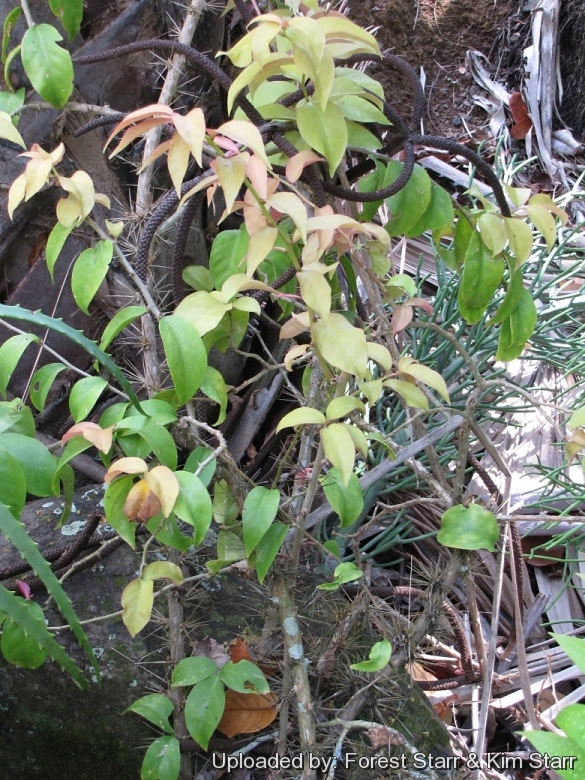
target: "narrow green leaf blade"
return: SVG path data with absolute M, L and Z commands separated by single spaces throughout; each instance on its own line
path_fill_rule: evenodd
M 30 394 L 31 402 L 39 412 L 43 411 L 46 401 L 47 396 L 58 374 L 65 370 L 66 367 L 60 363 L 51 363 L 43 366 L 35 372 L 31 381 Z
M 278 510 L 280 499 L 280 492 L 274 489 L 270 490 L 262 486 L 257 486 L 250 491 L 245 500 L 242 517 L 243 527 L 243 533 L 247 557 L 253 551 L 267 531 L 275 518 Z
M 135 306 L 129 306 L 119 310 L 110 321 L 103 332 L 99 345 L 99 349 L 106 350 L 112 342 L 119 334 L 123 330 L 131 324 L 136 319 L 140 317 L 148 311 L 144 306 L 137 305 Z
M 185 717 L 187 728 L 190 734 L 203 749 L 207 750 L 210 739 L 221 719 L 225 706 L 225 696 L 224 687 L 218 673 L 196 684 L 188 695 L 185 706 Z
M 84 313 L 89 314 L 89 306 L 106 275 L 113 256 L 113 243 L 109 240 L 101 240 L 92 248 L 87 249 L 77 258 L 72 272 L 71 287 L 73 295 L 78 306 Z
M 20 334 L 7 339 L 0 348 L 0 394 L 6 397 L 7 388 L 14 370 L 15 370 L 22 355 L 31 342 L 39 340 L 37 336 L 33 334 Z
M 170 372 L 180 404 L 184 404 L 192 398 L 200 387 L 205 377 L 207 368 L 207 354 L 200 335 L 192 325 L 185 319 L 176 315 L 171 315 L 160 319 L 159 327 Z
M 73 418 L 76 424 L 85 419 L 89 414 L 107 385 L 107 381 L 101 377 L 85 377 L 75 383 L 71 391 L 69 402 L 69 407 Z

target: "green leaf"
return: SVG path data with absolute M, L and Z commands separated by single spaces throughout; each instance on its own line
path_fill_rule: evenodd
M 19 44 L 7 54 L 5 63 L 4 68 L 4 80 L 6 85 L 11 89 L 12 89 L 10 78 L 10 66 L 15 57 L 21 52 L 22 46 Z
M 577 409 L 573 413 L 566 424 L 566 427 L 570 430 L 581 427 L 585 427 L 585 406 Z
M 189 524 L 195 529 L 193 543 L 198 546 L 204 539 L 210 526 L 212 518 L 212 503 L 209 494 L 200 478 L 187 471 L 179 471 L 174 473 L 179 483 L 180 489 L 173 511 L 180 519 Z
M 581 671 L 585 673 L 585 639 L 581 638 L 554 633 L 551 633 L 551 635 L 566 654 L 579 668 Z
M 218 535 L 217 544 L 217 550 L 218 558 L 224 561 L 234 561 L 241 560 L 246 557 L 245 548 L 241 535 L 232 531 L 221 530 Z
M 67 239 L 73 230 L 75 226 L 65 226 L 58 221 L 51 231 L 47 242 L 45 251 L 47 267 L 52 281 L 54 281 L 54 267 L 59 256 Z
M 347 146 L 355 148 L 364 149 L 367 151 L 374 151 L 381 148 L 383 144 L 374 134 L 361 125 L 346 118 L 346 123 L 348 135 Z M 368 221 L 365 217 L 361 217 L 364 221 Z
M 0 111 L 9 115 L 23 106 L 26 95 L 26 91 L 24 87 L 15 92 L 9 91 L 0 91 Z M 12 116 L 12 124 L 17 127 L 20 115 Z M 14 10 L 21 10 L 20 8 Z
M 22 355 L 31 342 L 39 342 L 38 336 L 28 333 L 24 333 L 12 337 L 6 340 L 0 348 L 0 394 L 6 397 L 7 388 L 14 370 L 15 370 Z
M 184 471 L 194 473 L 198 471 L 200 464 L 207 460 L 214 451 L 204 446 L 200 446 L 193 450 L 190 454 L 183 468 Z M 214 457 L 203 469 L 197 476 L 206 488 L 211 481 L 215 473 L 217 466 L 217 461 Z
M 286 427 L 294 427 L 299 425 L 312 424 L 322 424 L 327 421 L 325 416 L 319 411 L 310 407 L 302 407 L 292 411 L 284 416 L 279 423 L 276 430 L 278 432 Z
M 193 656 L 182 660 L 175 666 L 172 676 L 172 686 L 186 686 L 196 684 L 210 677 L 218 674 L 219 670 L 217 664 L 210 658 L 203 656 Z
M 45 328 L 58 333 L 74 342 L 102 364 L 118 382 L 138 411 L 143 414 L 139 400 L 130 383 L 116 363 L 103 350 L 99 349 L 96 343 L 86 338 L 83 333 L 67 325 L 60 320 L 50 317 L 39 312 L 35 312 L 16 306 L 0 304 L 0 317 L 22 321 Z
M 312 101 L 302 100 L 297 104 L 295 111 L 298 130 L 308 145 L 325 157 L 329 165 L 329 173 L 332 177 L 345 154 L 348 137 L 347 129 L 342 112 L 334 103 L 328 102 L 324 112 L 321 107 Z
M 407 237 L 415 237 L 427 231 L 442 230 L 451 226 L 454 219 L 454 210 L 451 198 L 448 192 L 440 186 L 431 181 L 431 197 L 430 202 L 426 210 L 417 223 L 406 232 Z
M 495 359 L 500 361 L 507 362 L 513 360 L 523 352 L 526 343 L 532 334 L 537 320 L 537 311 L 530 292 L 523 287 L 517 305 L 508 319 L 503 322 L 498 343 L 498 348 Z
M 359 379 L 364 379 L 367 372 L 368 350 L 364 331 L 353 327 L 343 315 L 336 313 L 331 313 L 326 322 L 322 320 L 315 322 L 312 327 L 313 336 L 317 347 L 324 359 L 333 366 L 354 375 Z
M 526 731 L 518 733 L 531 742 L 538 751 L 544 756 L 548 756 L 547 762 L 549 766 L 554 766 L 555 758 L 558 757 L 559 768 L 562 764 L 562 757 L 574 758 L 574 770 L 555 768 L 555 773 L 566 780 L 585 780 L 585 773 L 583 769 L 585 765 L 585 750 L 581 749 L 573 740 L 563 736 L 543 731 Z M 582 705 L 569 705 L 565 710 Z M 572 765 L 568 762 L 567 766 Z
M 572 704 L 562 709 L 556 717 L 556 724 L 564 731 L 568 738 L 578 745 L 581 751 L 585 751 L 585 705 L 581 704 Z
M 46 401 L 47 396 L 58 374 L 65 370 L 66 367 L 60 363 L 51 363 L 43 366 L 35 372 L 31 380 L 30 395 L 31 401 L 34 406 L 39 412 L 43 411 Z
M 523 276 L 521 270 L 518 269 L 511 273 L 511 278 L 504 299 L 495 314 L 485 325 L 490 326 L 502 323 L 504 320 L 508 319 L 517 306 L 522 295 L 523 285 Z
M 282 523 L 273 523 L 258 544 L 253 555 L 254 559 L 254 567 L 260 583 L 262 584 L 270 567 L 278 554 L 282 544 L 288 532 L 289 527 Z
M 265 676 L 259 667 L 255 664 L 247 660 L 243 659 L 236 663 L 229 661 L 220 669 L 219 676 L 223 683 L 229 688 L 240 693 L 250 693 L 265 694 L 270 692 L 270 688 Z
M 136 433 L 150 446 L 150 451 L 154 453 L 160 464 L 168 466 L 173 471 L 177 468 L 177 448 L 171 435 L 164 427 L 151 418 L 136 415 L 126 418 L 117 425 L 117 431 L 123 431 L 128 430 Z
M 429 409 L 428 400 L 422 391 L 415 385 L 403 380 L 390 379 L 384 381 L 383 385 L 393 390 L 401 396 L 406 404 L 413 408 L 419 408 L 428 411 Z
M 390 125 L 389 121 L 378 107 L 368 100 L 357 95 L 348 94 L 334 99 L 335 105 L 339 107 L 344 117 L 355 122 L 362 123 L 376 123 L 382 125 Z
M 280 499 L 280 492 L 274 489 L 270 490 L 262 486 L 257 486 L 250 491 L 245 500 L 242 516 L 243 528 L 243 534 L 247 557 L 251 554 L 267 531 L 275 518 L 278 510 Z
M 71 287 L 73 295 L 78 306 L 84 313 L 89 314 L 89 306 L 105 277 L 109 268 L 113 255 L 113 243 L 109 240 L 100 240 L 93 248 L 89 248 L 80 254 L 74 265 L 71 281 Z
M 4 656 L 7 661 L 21 668 L 35 669 L 43 664 L 48 654 L 46 649 L 42 646 L 20 625 L 8 617 L 2 627 L 2 634 L 0 647 Z M 22 606 L 29 611 L 32 617 L 39 623 L 42 630 L 46 631 L 44 613 L 40 606 L 32 601 L 26 601 L 22 599 Z
M 391 215 L 389 222 L 384 226 L 391 237 L 405 234 L 415 227 L 424 215 L 431 203 L 431 181 L 426 171 L 420 166 L 415 164 L 412 174 L 406 185 L 399 192 L 385 200 Z M 385 187 L 394 182 L 402 172 L 403 164 L 396 161 L 391 161 L 388 166 L 383 185 Z
M 163 522 L 162 528 L 160 526 L 161 519 L 160 515 L 150 520 L 147 526 L 148 530 L 156 535 L 156 539 L 163 545 L 167 546 L 182 552 L 186 552 L 193 544 L 193 539 L 182 534 L 178 526 L 174 511 Z
M 185 717 L 187 728 L 191 736 L 204 750 L 208 749 L 209 740 L 220 721 L 225 707 L 225 694 L 223 685 L 218 673 L 196 684 L 188 695 L 185 706 Z
M 385 639 L 375 644 L 374 644 L 369 653 L 369 661 L 349 665 L 351 670 L 367 672 L 375 672 L 379 671 L 387 666 L 390 660 L 392 651 L 392 647 L 389 641 Z
M 17 460 L 1 444 L 3 436 L 0 434 L 0 500 L 17 520 L 19 518 L 26 501 L 26 481 L 25 476 Z
M 373 192 L 383 188 L 386 172 L 386 168 L 381 162 L 377 161 L 375 170 L 359 179 L 357 187 L 359 192 Z M 383 201 L 376 201 L 374 202 L 368 202 L 363 204 L 363 209 L 360 215 L 360 221 L 370 221 L 376 213 Z
M 52 485 L 57 466 L 57 460 L 41 442 L 29 436 L 13 433 L 3 433 L 0 440 L 1 444 L 18 462 L 25 476 L 27 492 L 35 496 L 42 497 L 55 494 Z
M 446 511 L 441 518 L 441 527 L 437 536 L 439 543 L 445 546 L 458 549 L 469 550 L 487 549 L 493 552 L 498 536 L 498 527 L 496 519 L 493 514 L 479 505 L 472 503 L 467 507 L 460 505 L 455 506 Z
M 173 730 L 168 720 L 173 711 L 173 705 L 168 697 L 160 694 L 149 694 L 139 699 L 129 706 L 125 712 L 133 712 L 140 715 L 163 731 L 169 734 L 173 734 Z
M 22 600 L 9 591 L 0 584 L 0 612 L 5 614 L 14 622 L 23 628 L 30 637 L 34 639 L 63 670 L 70 675 L 77 685 L 83 690 L 89 688 L 89 683 L 81 671 L 54 638 L 52 634 L 47 630 L 45 625 L 36 619 L 32 612 L 25 607 Z M 5 509 L 0 504 L 0 517 Z M 99 669 L 95 673 L 99 675 Z
M 29 536 L 21 523 L 13 518 L 6 508 L 0 504 L 0 529 L 11 543 L 16 547 L 23 558 L 30 565 L 37 577 L 41 579 L 56 605 L 68 623 L 75 636 L 91 662 L 94 671 L 99 680 L 100 673 L 96 658 L 76 615 L 70 601 L 61 584 L 51 569 L 49 564 L 40 553 L 36 544 Z M 77 667 L 65 656 L 69 662 L 67 671 L 80 683 Z M 14 620 L 23 626 L 22 620 L 7 611 L 0 599 L 0 612 L 6 612 Z M 54 650 L 48 649 L 49 655 L 64 667 L 62 661 L 55 658 Z M 44 640 L 39 642 L 43 647 L 47 647 L 48 641 Z M 35 632 L 30 631 L 27 626 L 26 631 L 32 636 L 37 636 Z M 71 672 L 71 665 L 76 669 L 76 675 Z
M 20 398 L 16 398 L 11 401 L 0 402 L 0 433 L 16 433 L 33 438 L 35 435 L 35 422 L 31 411 Z
M 104 497 L 104 511 L 108 522 L 126 543 L 133 549 L 135 548 L 135 542 L 136 524 L 129 521 L 123 510 L 126 499 L 134 481 L 132 475 L 127 475 L 116 478 L 107 486 Z
M 160 425 L 165 426 L 173 424 L 177 421 L 177 414 L 174 407 L 169 403 L 161 399 L 153 398 L 142 402 L 143 413 Z M 121 404 L 125 410 L 124 417 L 129 418 L 140 415 L 134 407 L 128 408 L 128 404 Z M 120 419 L 110 422 L 120 422 L 122 417 Z M 102 427 L 108 427 L 102 423 Z
M 214 484 L 213 513 L 213 517 L 216 522 L 221 525 L 232 523 L 237 517 L 239 513 L 238 507 L 230 490 L 225 480 L 221 479 Z
M 62 108 L 67 101 L 73 90 L 73 66 L 69 52 L 56 44 L 63 38 L 53 26 L 45 24 L 38 24 L 28 29 L 23 38 L 21 56 L 24 68 L 33 86 L 42 98 L 57 108 Z
M 348 426 L 338 423 L 334 423 L 322 429 L 321 434 L 321 438 L 325 454 L 328 459 L 339 471 L 342 484 L 347 486 L 353 470 L 355 457 L 355 451 L 353 439 L 348 431 Z
M 99 346 L 99 349 L 106 350 L 119 333 L 127 327 L 136 319 L 140 317 L 148 311 L 144 306 L 137 305 L 135 306 L 129 306 L 119 310 L 112 318 L 104 330 L 102 336 Z
M 478 322 L 483 315 L 488 304 L 501 282 L 506 264 L 501 257 L 492 258 L 490 252 L 482 240 L 478 232 L 473 232 L 465 258 L 462 276 L 458 293 L 458 303 L 461 314 L 468 323 L 472 324 Z
M 318 589 L 334 591 L 339 589 L 340 585 L 360 579 L 363 575 L 363 573 L 354 563 L 346 562 L 338 565 L 334 571 L 334 578 L 333 582 L 323 583 L 317 587 Z
M 160 334 L 162 339 L 169 369 L 180 404 L 184 404 L 192 398 L 200 387 L 205 377 L 207 366 L 207 354 L 199 333 L 195 329 L 188 321 L 177 315 L 171 315 L 161 319 L 159 323 Z
M 209 270 L 213 284 L 220 291 L 225 281 L 232 276 L 242 272 L 245 266 L 241 264 L 248 251 L 249 237 L 243 225 L 240 230 L 228 230 L 220 232 L 215 238 L 212 245 L 209 262 Z
M 184 579 L 183 573 L 177 564 L 167 561 L 156 561 L 144 567 L 141 577 L 146 580 L 165 579 L 171 580 L 175 585 L 179 586 L 183 583 Z
M 53 13 L 61 22 L 69 37 L 73 41 L 79 32 L 83 15 L 83 0 L 49 0 L 50 6 Z
M 348 416 L 353 411 L 358 410 L 363 413 L 365 413 L 365 406 L 360 400 L 352 396 L 342 396 L 331 401 L 327 406 L 325 414 L 327 420 L 333 420 Z
M 157 738 L 149 747 L 145 754 L 141 769 L 141 780 L 177 780 L 180 770 L 181 758 L 179 741 L 176 737 L 167 735 Z
M 182 275 L 183 281 L 197 291 L 203 290 L 204 291 L 211 292 L 214 288 L 214 284 L 209 269 L 199 265 L 190 265 L 183 269 Z M 223 232 L 218 234 L 218 239 L 223 233 Z
M 145 580 L 140 578 L 130 582 L 126 587 L 123 592 L 121 601 L 123 609 L 122 619 L 126 627 L 133 638 L 150 622 L 154 598 L 154 584 L 152 580 Z
M 225 420 L 226 416 L 228 398 L 226 384 L 221 374 L 213 367 L 208 365 L 206 371 L 205 377 L 201 385 L 201 390 L 205 395 L 213 400 L 218 404 L 220 408 L 218 417 L 214 424 L 219 425 Z
M 85 377 L 75 383 L 71 391 L 69 402 L 70 411 L 75 423 L 82 421 L 88 416 L 107 385 L 107 381 L 101 377 Z
M 22 7 L 18 6 L 8 13 L 4 21 L 3 28 L 2 51 L 1 56 L 1 60 L 3 64 L 6 62 L 8 48 L 13 27 L 20 17 L 22 13 Z
M 332 468 L 322 481 L 322 486 L 328 502 L 340 518 L 342 528 L 350 525 L 359 517 L 363 510 L 364 506 L 363 494 L 358 477 L 352 472 L 346 487 L 342 482 L 340 473 L 337 468 Z

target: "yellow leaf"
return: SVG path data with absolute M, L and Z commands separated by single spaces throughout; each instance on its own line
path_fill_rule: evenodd
M 46 183 L 51 172 L 52 167 L 52 163 L 50 159 L 33 159 L 27 164 L 24 175 L 27 183 L 25 201 L 27 201 L 38 192 Z
M 15 179 L 11 186 L 9 191 L 7 208 L 10 219 L 12 219 L 15 210 L 25 197 L 27 184 L 25 174 L 23 173 Z
M 71 197 L 60 199 L 57 204 L 56 211 L 57 217 L 60 223 L 67 227 L 72 227 L 78 224 L 82 220 L 80 209 L 80 205 L 75 197 L 69 196 Z
M 267 158 L 263 140 L 259 130 L 251 122 L 240 120 L 232 120 L 225 123 L 218 128 L 217 133 L 225 136 L 236 142 L 248 147 L 270 168 L 270 164 Z
M 92 179 L 85 171 L 77 171 L 69 178 L 60 176 L 58 180 L 61 187 L 73 195 L 79 205 L 80 218 L 84 219 L 91 211 L 95 203 L 95 191 Z
M 152 580 L 137 579 L 129 583 L 126 587 L 122 595 L 122 604 L 123 610 L 122 619 L 132 637 L 136 636 L 146 625 L 150 621 L 154 598 L 154 584 Z
M 109 210 L 111 206 L 110 198 L 103 193 L 95 193 L 95 202 L 103 206 Z
M 291 38 L 293 44 L 302 43 L 303 47 L 309 54 L 311 58 L 315 69 L 318 69 L 324 53 L 326 40 L 324 31 L 317 21 L 310 17 L 299 16 L 288 20 L 287 37 Z
M 274 294 L 276 291 L 268 285 L 256 280 L 251 280 L 244 274 L 234 274 L 225 281 L 222 287 L 221 294 L 221 298 L 225 304 L 229 304 L 239 292 L 253 289 L 256 290 L 263 290 Z
M 82 435 L 86 440 L 90 442 L 99 450 L 106 453 L 111 449 L 113 426 L 103 429 L 98 424 L 88 421 L 84 421 L 73 426 L 65 433 L 60 442 L 64 444 L 70 439 L 77 435 Z
M 179 305 L 174 313 L 189 321 L 198 332 L 202 336 L 211 331 L 219 324 L 225 313 L 231 310 L 231 305 L 227 305 L 218 300 L 205 291 L 200 291 L 187 296 Z
M 353 327 L 343 315 L 336 313 L 330 313 L 327 322 L 319 321 L 312 324 L 313 337 L 318 348 L 324 359 L 333 366 L 354 375 L 359 379 L 364 379 L 367 372 L 367 345 L 364 331 Z
M 367 346 L 368 356 L 373 360 L 380 364 L 384 369 L 386 371 L 390 371 L 392 367 L 392 359 L 389 350 L 382 345 L 368 341 Z
M 322 110 L 325 111 L 331 92 L 335 78 L 335 63 L 333 57 L 328 49 L 325 49 L 317 72 L 314 77 L 315 91 L 315 96 Z
M 258 267 L 262 263 L 273 248 L 278 234 L 277 228 L 270 226 L 266 226 L 257 231 L 250 239 L 246 261 L 246 274 L 248 278 L 251 278 Z
M 0 111 L 0 138 L 8 140 L 26 149 L 26 145 L 17 129 L 12 122 L 12 119 L 8 113 Z
M 346 424 L 334 423 L 321 429 L 321 437 L 325 454 L 331 464 L 337 468 L 340 473 L 341 479 L 344 485 L 347 486 L 353 470 L 355 457 L 355 451 L 353 439 Z
M 355 448 L 362 454 L 365 459 L 368 455 L 368 445 L 367 440 L 364 433 L 358 428 L 353 425 L 346 425 L 347 430 L 351 437 L 353 441 Z
M 254 29 L 238 40 L 238 41 L 228 52 L 219 52 L 219 54 L 226 54 L 234 65 L 238 68 L 245 68 L 252 62 L 252 38 L 255 31 Z
M 407 381 L 396 379 L 388 379 L 383 382 L 384 386 L 388 387 L 400 395 L 408 406 L 415 408 L 419 408 L 428 411 L 429 407 L 428 402 L 424 394 L 419 388 Z
M 201 108 L 196 107 L 185 116 L 175 113 L 173 116 L 173 121 L 177 131 L 188 147 L 200 167 L 202 167 L 202 149 L 205 138 L 206 126 L 204 114 Z
M 303 312 L 302 314 L 298 315 L 294 313 L 291 315 L 291 319 L 284 324 L 281 329 L 279 338 L 281 340 L 289 338 L 294 338 L 301 333 L 305 332 L 310 326 L 308 312 Z
M 514 218 L 504 218 L 505 225 L 509 243 L 509 247 L 517 262 L 517 267 L 519 267 L 527 260 L 531 253 L 533 244 L 532 232 L 529 226 L 524 221 Z
M 380 49 L 375 37 L 345 17 L 328 14 L 317 19 L 317 23 L 324 32 L 328 43 L 333 42 L 358 42 L 368 50 L 380 56 Z
M 307 234 L 307 225 L 308 219 L 305 205 L 298 196 L 291 192 L 278 192 L 271 196 L 266 202 L 267 206 L 290 216 L 300 233 L 302 240 L 306 242 Z
M 278 424 L 276 431 L 277 433 L 284 428 L 289 427 L 295 427 L 299 425 L 312 424 L 322 424 L 326 422 L 325 416 L 319 411 L 311 407 L 303 407 L 294 410 L 285 415 Z
M 141 474 L 148 471 L 148 467 L 146 463 L 143 459 L 136 457 L 126 457 L 118 460 L 111 464 L 105 475 L 104 482 L 108 485 L 113 479 L 121 474 Z
M 188 200 L 195 194 L 200 191 L 217 184 L 219 178 L 215 175 L 203 178 L 200 182 L 187 192 L 182 198 L 180 202 L 180 206 Z
M 270 49 L 270 44 L 282 28 L 282 22 L 277 16 L 278 22 L 271 21 L 262 23 L 253 31 L 252 38 L 252 51 L 254 58 L 261 66 L 265 64 L 271 54 Z
M 275 52 L 269 55 L 265 61 L 264 65 L 254 62 L 243 70 L 233 82 L 228 92 L 227 106 L 229 114 L 231 113 L 235 99 L 240 92 L 247 86 L 250 86 L 251 93 L 254 94 L 254 87 L 259 85 L 272 75 L 276 75 L 281 73 L 284 66 L 288 64 L 294 64 L 293 57 L 286 53 Z M 255 80 L 258 80 L 258 84 L 254 84 Z
M 403 357 L 399 362 L 398 368 L 400 373 L 410 376 L 422 382 L 437 391 L 444 400 L 449 404 L 449 393 L 445 382 L 441 376 L 435 371 L 421 364 L 416 362 L 411 358 Z
M 329 284 L 322 274 L 317 271 L 307 270 L 297 271 L 297 278 L 299 282 L 303 299 L 308 307 L 316 311 L 323 320 L 327 320 L 331 307 L 331 288 Z
M 554 202 L 550 196 L 540 192 L 539 194 L 533 195 L 530 201 L 530 206 L 538 205 L 542 206 L 560 218 L 562 225 L 566 225 L 568 218 L 568 214 L 558 206 Z
M 284 358 L 284 363 L 287 371 L 292 371 L 294 360 L 305 355 L 307 351 L 310 347 L 307 343 L 302 345 L 296 345 L 290 348 L 286 354 Z
M 115 221 L 105 220 L 105 224 L 108 231 L 113 238 L 116 239 L 120 236 L 124 228 L 124 221 Z
M 179 198 L 181 197 L 181 188 L 186 171 L 188 167 L 190 151 L 188 145 L 178 133 L 171 140 L 167 161 L 168 169 L 175 189 Z
M 144 580 L 167 579 L 171 580 L 174 584 L 178 586 L 182 584 L 184 580 L 183 573 L 178 565 L 169 561 L 161 560 L 163 561 L 157 561 L 147 565 L 142 572 L 142 577 Z
M 151 153 L 143 162 L 138 172 L 140 173 L 144 170 L 153 162 L 164 154 L 170 150 L 172 139 L 159 143 L 156 147 Z
M 556 227 L 554 218 L 549 210 L 542 205 L 537 204 L 535 205 L 530 204 L 526 210 L 530 219 L 536 228 L 541 234 L 545 240 L 549 253 L 552 249 L 556 240 Z
M 150 488 L 160 500 L 163 514 L 167 518 L 173 509 L 179 492 L 179 483 L 174 473 L 166 466 L 159 465 L 151 469 L 146 475 L 145 479 Z
M 211 166 L 217 175 L 224 194 L 227 212 L 230 213 L 235 200 L 243 183 L 246 173 L 246 167 L 250 158 L 249 154 L 245 152 L 230 158 L 217 157 L 213 162 Z

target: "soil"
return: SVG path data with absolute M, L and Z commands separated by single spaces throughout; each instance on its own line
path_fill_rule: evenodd
M 424 130 L 430 134 L 455 135 L 458 127 L 465 131 L 464 122 L 472 129 L 479 130 L 486 122 L 486 114 L 474 106 L 471 96 L 475 86 L 466 62 L 466 51 L 476 49 L 498 64 L 498 58 L 493 50 L 498 37 L 518 10 L 520 0 L 349 0 L 349 15 L 362 26 L 379 28 L 377 36 L 382 49 L 401 56 L 419 72 L 422 65 L 426 78 L 426 103 Z M 384 69 L 369 71 L 379 79 L 385 88 L 387 99 L 408 116 L 411 103 L 410 90 L 397 73 Z

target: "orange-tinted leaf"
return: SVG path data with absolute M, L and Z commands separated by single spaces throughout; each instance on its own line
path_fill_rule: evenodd
M 532 126 L 532 121 L 529 116 L 527 107 L 520 92 L 514 92 L 510 95 L 509 104 L 510 111 L 514 122 L 510 132 L 513 139 L 518 139 L 525 138 Z
M 206 128 L 204 115 L 201 108 L 196 107 L 185 116 L 178 114 L 174 114 L 173 121 L 178 133 L 190 149 L 191 153 L 201 168 L 202 164 L 202 150 Z
M 252 659 L 250 653 L 249 648 L 246 642 L 240 638 L 237 638 L 230 648 L 230 653 L 231 659 L 234 664 L 242 660 L 246 660 L 251 661 Z
M 145 479 L 150 489 L 159 499 L 164 516 L 167 517 L 172 511 L 179 493 L 179 485 L 176 475 L 166 466 L 161 465 L 153 467 L 146 475 Z
M 99 450 L 106 453 L 111 449 L 112 443 L 112 436 L 113 426 L 103 429 L 95 423 L 84 421 L 73 426 L 66 432 L 62 438 L 61 443 L 64 444 L 70 439 L 77 435 L 82 435 L 86 440 L 90 442 Z
M 324 159 L 311 150 L 304 150 L 290 158 L 286 166 L 286 175 L 291 183 L 295 183 L 300 177 L 304 168 L 308 165 L 318 161 L 322 161 Z
M 277 714 L 277 697 L 274 693 L 262 694 L 242 694 L 229 689 L 225 692 L 225 710 L 217 729 L 230 739 L 237 735 L 255 733 L 260 731 L 273 722 Z
M 138 522 L 145 523 L 160 513 L 162 509 L 161 501 L 151 489 L 145 480 L 141 480 L 133 486 L 127 496 L 124 506 L 124 513 L 131 522 Z

